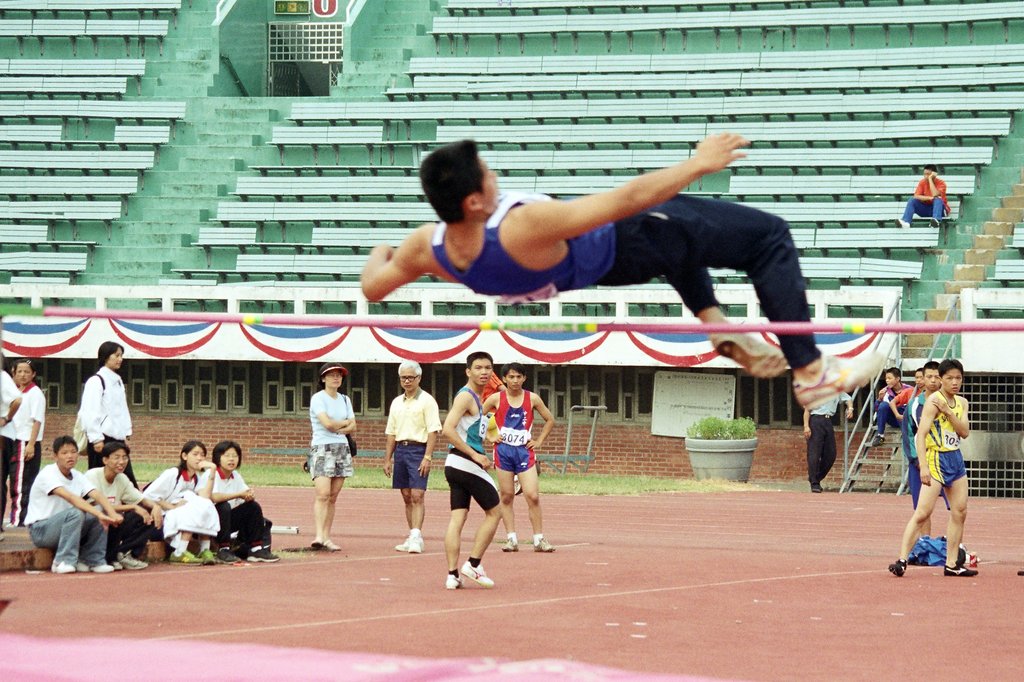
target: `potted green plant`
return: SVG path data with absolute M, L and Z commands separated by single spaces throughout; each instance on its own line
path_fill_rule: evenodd
M 700 419 L 688 428 L 685 443 L 690 459 L 692 469 L 697 480 L 720 479 L 744 482 L 748 480 L 757 441 L 755 423 L 749 418 L 727 419 L 711 416 Z

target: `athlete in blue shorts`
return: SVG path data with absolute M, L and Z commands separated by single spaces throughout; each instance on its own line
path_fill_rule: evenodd
M 939 366 L 941 389 L 929 397 L 925 403 L 915 439 L 922 487 L 915 512 L 905 528 L 902 540 L 900 557 L 888 569 L 899 578 L 906 570 L 909 552 L 920 535 L 922 526 L 930 517 L 940 492 L 944 490 L 950 507 L 950 513 L 946 533 L 947 553 L 944 576 L 971 577 L 979 574 L 976 570 L 965 567 L 957 558 L 967 512 L 968 484 L 963 457 L 960 451 L 960 441 L 969 435 L 968 401 L 959 395 L 963 380 L 963 366 L 958 360 L 948 359 L 942 361 Z
M 554 417 L 539 395 L 523 389 L 527 368 L 517 361 L 502 366 L 502 374 L 507 390 L 492 394 L 485 402 L 483 408 L 485 414 L 493 412 L 500 439 L 495 443 L 494 462 L 499 484 L 502 517 L 508 536 L 502 551 L 511 552 L 519 551 L 513 507 L 515 496 L 514 479 L 517 475 L 527 504 L 533 531 L 533 547 L 536 552 L 552 552 L 555 548 L 544 538 L 542 514 L 539 499 L 539 482 L 536 461 L 535 450 L 541 447 L 555 425 Z M 537 439 L 531 435 L 535 411 L 545 422 Z

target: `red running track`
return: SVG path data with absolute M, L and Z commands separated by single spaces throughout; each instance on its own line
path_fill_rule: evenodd
M 908 497 L 767 492 L 650 495 L 630 497 L 542 496 L 546 535 L 559 549 L 553 554 L 503 554 L 495 544 L 483 559 L 497 587 L 445 591 L 442 538 L 447 519 L 447 494 L 427 493 L 426 553 L 409 556 L 391 550 L 404 536 L 404 515 L 397 491 L 342 490 L 334 532 L 343 552 L 291 555 L 278 564 L 190 568 L 165 565 L 110 575 L 1 574 L 0 598 L 14 600 L 0 618 L 0 632 L 57 638 L 115 635 L 139 639 L 245 643 L 439 659 L 492 657 L 512 661 L 561 660 L 633 671 L 747 680 L 1018 679 L 1024 580 L 1015 574 L 1024 559 L 1024 509 L 1020 501 L 976 498 L 970 501 L 965 544 L 981 558 L 980 575 L 974 579 L 944 578 L 940 569 L 912 567 L 901 580 L 886 572 L 911 509 Z M 304 546 L 311 540 L 312 490 L 263 488 L 258 495 L 276 524 L 301 526 L 300 536 L 274 535 L 277 549 Z M 520 538 L 530 537 L 525 503 L 517 499 Z M 463 557 L 480 514 L 473 511 L 464 536 Z M 935 529 L 945 528 L 946 510 L 936 511 Z M 184 676 L 199 679 L 201 663 Z

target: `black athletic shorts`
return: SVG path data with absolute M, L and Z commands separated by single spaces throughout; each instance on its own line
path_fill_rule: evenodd
M 475 500 L 482 509 L 486 511 L 496 507 L 500 502 L 498 493 L 494 485 L 474 474 L 463 471 L 446 465 L 445 470 L 445 476 L 450 488 L 450 506 L 452 510 L 463 509 L 469 509 L 471 499 Z

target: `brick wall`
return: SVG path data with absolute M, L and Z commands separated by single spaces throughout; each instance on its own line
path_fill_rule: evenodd
M 225 438 L 236 439 L 247 453 L 254 448 L 304 447 L 308 444 L 310 433 L 308 420 L 294 418 L 274 418 L 209 416 L 179 417 L 142 415 L 133 417 L 135 434 L 131 444 L 134 457 L 146 461 L 174 461 L 183 442 L 196 437 L 210 446 Z M 681 439 L 651 435 L 647 425 L 625 425 L 603 424 L 599 422 L 595 446 L 596 457 L 589 471 L 597 473 L 692 478 L 692 471 Z M 751 473 L 751 481 L 806 481 L 806 446 L 800 429 L 761 429 L 757 430 L 759 440 Z M 359 419 L 358 442 L 362 450 L 381 450 L 384 446 L 384 419 Z M 48 441 L 63 433 L 71 433 L 75 415 L 50 412 L 47 417 L 46 432 Z M 564 447 L 565 427 L 561 424 L 555 428 L 542 452 L 560 453 Z M 572 452 L 585 452 L 590 428 L 577 426 L 574 430 Z M 246 454 L 251 462 L 296 464 L 295 457 Z M 841 435 L 837 435 L 839 462 L 829 478 L 836 486 L 841 479 Z

